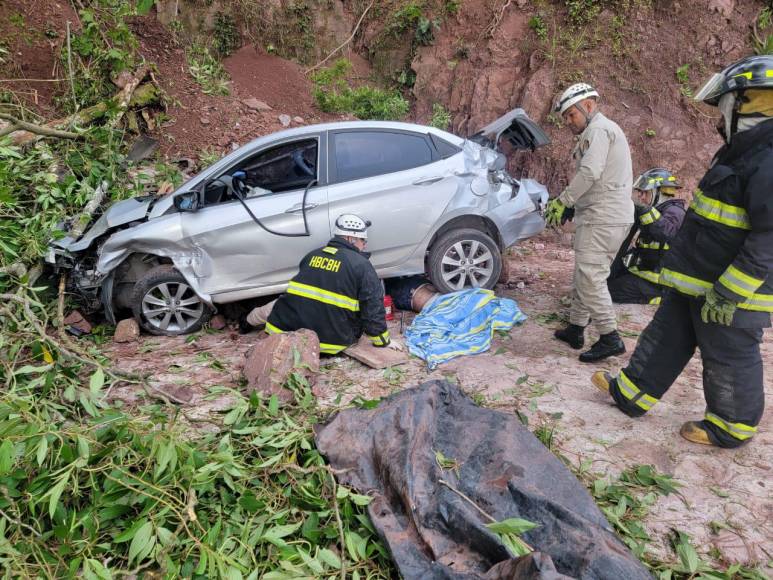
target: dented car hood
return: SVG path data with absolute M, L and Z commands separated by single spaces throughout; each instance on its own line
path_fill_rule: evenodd
M 133 222 L 144 220 L 153 204 L 155 198 L 151 195 L 127 199 L 114 203 L 103 213 L 81 238 L 76 240 L 69 235 L 53 242 L 53 245 L 71 252 L 77 252 L 87 249 L 93 241 L 112 228 Z

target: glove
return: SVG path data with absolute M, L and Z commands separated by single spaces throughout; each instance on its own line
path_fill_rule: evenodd
M 563 216 L 567 208 L 558 198 L 554 198 L 547 203 L 545 218 L 548 226 L 557 227 L 561 225 Z
M 575 211 L 574 207 L 570 208 L 567 208 L 564 212 L 561 219 L 561 225 L 563 225 L 567 222 L 571 221 L 574 219 Z
M 397 351 L 402 351 L 404 350 L 404 346 L 402 342 L 396 339 L 391 339 L 390 342 L 386 346 L 391 349 Z
M 737 304 L 723 297 L 711 287 L 706 294 L 704 303 L 701 310 L 701 320 L 705 323 L 713 323 L 728 326 L 732 324 L 734 313 L 737 308 Z

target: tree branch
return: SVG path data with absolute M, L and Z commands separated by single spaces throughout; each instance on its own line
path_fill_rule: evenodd
M 13 116 L 5 113 L 0 113 L 0 119 L 4 120 L 10 123 L 9 125 L 0 130 L 0 137 L 18 131 L 26 131 L 38 135 L 69 139 L 77 139 L 82 137 L 81 134 L 60 130 L 50 127 L 38 125 L 20 120 Z

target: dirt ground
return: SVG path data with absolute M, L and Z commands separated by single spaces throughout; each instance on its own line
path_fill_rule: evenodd
M 496 289 L 498 295 L 514 298 L 530 319 L 503 338 L 497 337 L 488 353 L 454 359 L 429 373 L 421 360 L 414 358 L 397 369 L 373 370 L 346 356 L 325 359 L 315 389 L 321 405 L 332 411 L 359 396 L 370 400 L 383 397 L 431 378 L 445 378 L 455 381 L 481 404 L 525 416 L 531 429 L 547 424 L 555 427 L 555 449 L 577 466 L 590 460 L 594 473 L 615 475 L 629 465 L 651 464 L 681 482 L 681 493 L 659 499 L 646 520 L 656 552 L 668 558 L 666 539 L 671 528 L 689 533 L 701 553 L 717 547 L 728 562 L 767 562 L 773 554 L 773 494 L 770 487 L 773 428 L 770 410 L 764 416 L 754 442 L 736 451 L 707 448 L 681 440 L 677 431 L 684 421 L 702 417 L 704 411 L 700 362 L 696 356 L 662 402 L 642 419 L 634 420 L 614 409 L 609 398 L 592 387 L 588 378 L 598 368 L 615 371 L 624 365 L 628 354 L 597 365 L 579 363 L 577 353 L 551 337 L 565 312 L 570 283 L 572 251 L 557 235 L 546 233 L 509 251 L 510 280 Z M 240 389 L 240 367 L 246 349 L 260 337 L 255 333 L 241 336 L 231 328 L 201 333 L 192 342 L 190 338 L 143 337 L 140 343 L 108 346 L 105 352 L 121 369 L 153 372 L 152 386 L 180 402 L 181 414 L 202 429 L 217 429 L 217 412 L 229 407 L 229 389 Z M 653 306 L 618 306 L 620 324 L 629 353 L 655 310 Z M 114 389 L 113 395 L 131 404 L 139 397 L 133 386 Z M 767 370 L 773 360 L 773 336 L 768 331 L 762 348 Z M 711 521 L 726 525 L 719 533 L 712 533 Z M 391 333 L 399 334 L 399 312 Z M 769 379 L 765 382 L 768 398 L 773 392 Z M 406 324 L 413 314 L 404 312 Z

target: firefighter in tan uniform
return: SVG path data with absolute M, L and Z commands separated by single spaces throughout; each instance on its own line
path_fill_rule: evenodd
M 592 321 L 601 338 L 578 358 L 583 362 L 593 362 L 625 352 L 625 346 L 617 331 L 616 317 L 607 284 L 611 263 L 634 222 L 634 205 L 632 199 L 632 163 L 627 139 L 618 125 L 604 116 L 597 107 L 598 92 L 588 84 L 580 83 L 568 88 L 557 101 L 555 109 L 578 137 L 573 153 L 576 164 L 576 173 L 567 187 L 560 195 L 549 202 L 546 216 L 548 225 L 558 226 L 565 221 L 573 208 L 576 227 L 574 244 L 575 263 L 569 325 L 555 333 L 556 338 L 568 343 L 572 348 L 579 349 L 584 346 L 584 328 Z

